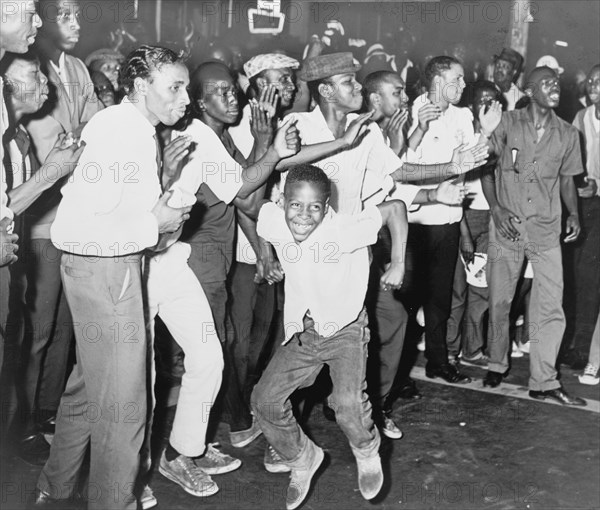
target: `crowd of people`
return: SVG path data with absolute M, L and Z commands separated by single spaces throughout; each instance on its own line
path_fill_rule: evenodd
M 227 423 L 231 447 L 243 448 L 265 435 L 264 469 L 272 473 L 290 472 L 285 506 L 290 510 L 302 505 L 325 455 L 298 423 L 291 396 L 299 389 L 312 386 L 325 365 L 332 383 L 322 411 L 341 426 L 356 460 L 360 493 L 370 501 L 384 484 L 379 449 L 383 436 L 393 440 L 404 435 L 391 414 L 395 400 L 423 398 L 409 374 L 420 334 L 427 377 L 458 385 L 472 382 L 460 365 L 484 369 L 483 386 L 501 386 L 515 357 L 530 356 L 529 397 L 579 407 L 587 402 L 562 388 L 558 368 L 561 362 L 581 370 L 581 384 L 599 384 L 600 226 L 600 65 L 593 66 L 585 81 L 585 103 L 568 123 L 554 112 L 560 102 L 562 69 L 552 56 L 543 57 L 523 79 L 524 59 L 515 49 L 502 48 L 487 71 L 467 74 L 460 59 L 450 55 L 433 56 L 418 66 L 376 42 L 358 62 L 351 39 L 344 49 L 330 45 L 338 24 L 308 42 L 301 62 L 276 47 L 234 63 L 231 48 L 214 47 L 200 55 L 144 44 L 125 56 L 115 49 L 99 48 L 82 61 L 71 54 L 80 37 L 80 9 L 77 0 L 3 1 L 1 37 L 2 153 L 0 366 L 2 370 L 2 457 L 13 455 L 41 468 L 34 505 L 60 508 L 61 501 L 78 497 L 84 462 L 89 463 L 87 500 L 89 509 L 151 508 L 158 503 L 149 485 L 155 457 L 158 471 L 191 495 L 206 498 L 219 490 L 212 477 L 238 469 L 243 462 L 219 449 L 211 423 Z M 157 454 L 152 452 L 153 417 L 166 405 L 176 408 L 168 440 Z M 163 399 L 165 380 L 178 381 Z

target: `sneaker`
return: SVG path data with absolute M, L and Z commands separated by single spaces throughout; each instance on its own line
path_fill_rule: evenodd
M 156 506 L 157 506 L 158 502 L 156 498 L 153 493 L 152 489 L 147 485 L 145 485 L 139 500 L 140 505 L 143 510 L 147 510 Z
M 469 357 L 462 355 L 460 359 L 461 365 L 477 367 L 486 370 L 488 369 L 489 358 L 485 355 L 479 351 L 474 357 Z
M 286 497 L 286 506 L 287 510 L 293 510 L 299 506 L 305 499 L 309 491 L 312 478 L 320 466 L 324 459 L 324 452 L 319 446 L 313 445 L 314 455 L 311 464 L 305 469 L 291 469 L 291 475 Z
M 254 416 L 252 419 L 252 426 L 248 429 L 236 432 L 229 432 L 230 441 L 231 445 L 236 448 L 241 448 L 247 446 L 260 436 L 262 432 Z
M 217 475 L 231 472 L 241 467 L 242 461 L 222 452 L 215 447 L 220 446 L 219 443 L 209 443 L 205 453 L 201 456 L 193 459 L 194 465 L 209 475 Z
M 159 462 L 159 472 L 165 477 L 181 486 L 185 491 L 194 496 L 201 497 L 205 497 L 213 495 L 219 491 L 218 487 L 208 474 L 195 465 L 194 461 L 191 458 L 181 455 L 169 463 L 166 459 L 164 451 Z
M 517 342 L 514 342 L 513 345 L 511 356 L 511 358 L 521 358 L 524 356 L 523 352 L 520 348 Z
M 286 464 L 280 456 L 273 448 L 269 443 L 265 449 L 264 460 L 264 466 L 267 471 L 271 473 L 279 473 L 290 472 L 291 468 Z
M 426 348 L 425 339 L 425 333 L 423 333 L 420 338 L 418 343 L 417 344 L 417 348 L 419 352 L 424 352 Z
M 600 378 L 598 377 L 598 373 L 599 367 L 592 364 L 588 363 L 585 368 L 584 373 L 578 377 L 580 383 L 587 385 L 598 385 L 600 382 Z
M 372 499 L 380 492 L 384 480 L 380 457 L 378 453 L 375 456 L 367 459 L 357 459 L 359 489 L 363 497 L 368 500 Z
M 381 428 L 381 432 L 387 437 L 391 439 L 399 439 L 403 437 L 403 433 L 402 432 L 392 418 L 388 415 L 384 414 L 382 419 Z
M 530 352 L 530 341 L 529 341 L 525 343 L 519 343 L 519 347 L 522 353 L 529 354 Z

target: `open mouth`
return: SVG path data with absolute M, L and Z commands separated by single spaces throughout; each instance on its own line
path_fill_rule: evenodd
M 551 92 L 548 96 L 550 100 L 555 101 L 559 101 L 560 95 L 558 92 Z
M 302 224 L 294 222 L 292 222 L 292 223 L 294 227 L 297 232 L 303 234 L 309 231 L 312 226 L 311 224 Z

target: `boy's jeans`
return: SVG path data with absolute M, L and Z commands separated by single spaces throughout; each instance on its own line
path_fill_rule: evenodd
M 304 317 L 304 331 L 295 335 L 287 345 L 278 348 L 252 394 L 252 409 L 267 440 L 292 469 L 304 469 L 310 464 L 314 449 L 312 441 L 308 439 L 294 418 L 289 398 L 296 389 L 312 384 L 325 363 L 329 366 L 333 389 L 330 400 L 336 412 L 337 422 L 347 437 L 355 457 L 362 459 L 370 458 L 378 454 L 380 435 L 371 418 L 371 406 L 366 393 L 366 377 L 367 349 L 370 336 L 367 324 L 367 314 L 363 308 L 356 321 L 329 337 L 320 336 L 315 330 L 312 318 Z

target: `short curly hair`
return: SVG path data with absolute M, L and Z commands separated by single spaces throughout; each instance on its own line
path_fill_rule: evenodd
M 331 182 L 330 180 L 322 169 L 313 165 L 303 164 L 291 168 L 287 174 L 284 189 L 284 196 L 287 195 L 290 186 L 301 183 L 309 183 L 319 188 L 327 200 L 331 194 Z
M 424 76 L 427 87 L 431 87 L 432 81 L 435 76 L 440 76 L 442 72 L 450 70 L 451 66 L 457 64 L 462 65 L 460 61 L 454 57 L 446 56 L 438 56 L 431 59 L 426 65 L 424 72 Z
M 151 79 L 152 72 L 160 70 L 162 66 L 170 64 L 183 63 L 183 59 L 170 49 L 158 46 L 142 45 L 127 56 L 125 65 L 122 67 L 119 81 L 128 95 L 134 89 L 134 82 L 136 78 Z

